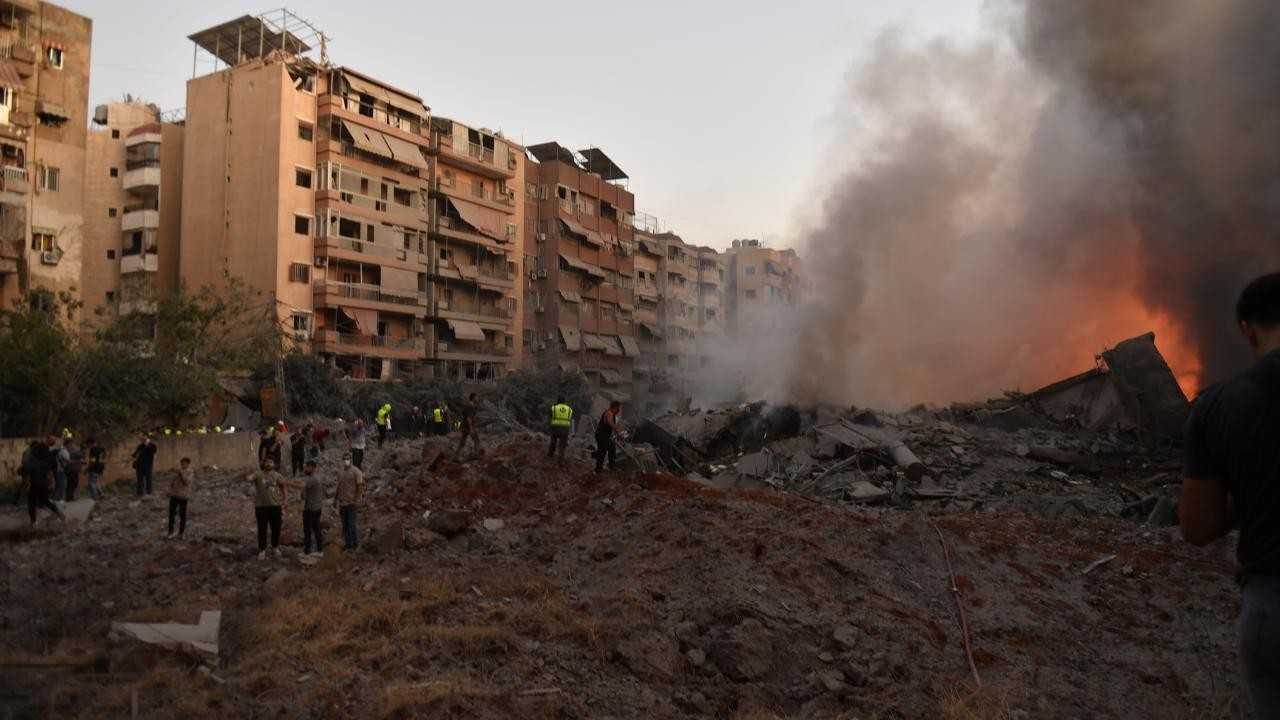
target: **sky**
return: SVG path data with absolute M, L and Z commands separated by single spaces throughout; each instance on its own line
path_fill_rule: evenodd
M 647 213 L 691 243 L 724 248 L 735 238 L 761 238 L 777 248 L 794 244 L 806 218 L 817 209 L 834 152 L 832 125 L 846 74 L 880 32 L 892 26 L 925 36 L 965 37 L 978 33 L 982 0 L 740 1 L 730 5 L 702 0 L 651 0 L 645 3 L 591 2 L 576 0 L 491 0 L 482 4 L 401 1 L 296 0 L 289 8 L 328 35 L 330 59 L 420 95 L 434 114 L 493 129 L 527 145 L 554 140 L 573 149 L 599 147 L 628 173 L 638 213 Z M 267 12 L 277 6 L 235 0 L 57 0 L 94 21 L 90 106 L 132 94 L 170 111 L 185 105 L 185 82 L 193 76 L 193 45 L 186 36 L 239 16 Z M 199 75 L 212 70 L 207 54 L 195 68 Z

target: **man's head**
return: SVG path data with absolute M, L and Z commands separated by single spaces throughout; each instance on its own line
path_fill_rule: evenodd
M 355 422 L 355 426 L 361 428 L 365 426 L 363 419 L 357 419 Z
M 1238 300 L 1236 310 L 1237 321 L 1246 339 L 1258 357 L 1280 347 L 1280 273 L 1270 273 L 1254 280 L 1242 292 Z
M 316 461 L 312 460 L 307 460 L 304 465 L 304 473 L 307 475 L 312 475 L 316 472 L 317 465 Z
M 86 442 L 86 446 L 92 447 L 97 445 L 97 441 L 95 437 L 89 437 Z
M 351 453 L 347 452 L 342 455 L 342 462 L 345 467 L 350 466 L 352 462 L 352 458 Z
M 609 409 L 615 413 L 620 411 L 621 407 L 621 402 L 617 400 L 613 400 L 610 404 Z
M 180 467 L 184 470 L 188 469 L 191 464 L 191 460 L 189 457 L 185 457 L 180 460 Z
M 560 405 L 565 403 L 565 400 L 563 396 L 558 396 L 556 399 L 555 404 Z
M 273 458 L 267 457 L 264 461 L 264 470 L 270 471 L 274 469 L 275 463 Z
M 478 401 L 478 393 L 472 392 L 469 396 L 469 402 L 475 405 Z

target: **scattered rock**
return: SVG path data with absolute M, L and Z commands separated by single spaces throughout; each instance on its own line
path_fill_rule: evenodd
M 828 692 L 837 693 L 841 693 L 849 689 L 844 676 L 839 670 L 831 669 L 820 671 L 816 673 L 816 678 L 820 687 Z
M 761 622 L 753 618 L 746 618 L 731 631 L 729 640 L 713 644 L 709 657 L 726 676 L 736 681 L 743 682 L 761 679 L 767 674 L 773 664 L 774 648 L 771 635 Z
M 882 501 L 888 498 L 891 493 L 887 490 L 880 487 L 866 480 L 859 480 L 852 483 L 848 491 L 851 498 L 856 501 L 869 503 Z
M 506 525 L 504 520 L 496 518 L 485 518 L 482 524 L 485 530 L 493 532 L 500 530 Z
M 474 513 L 464 510 L 441 510 L 431 512 L 427 522 L 428 529 L 448 538 L 453 537 L 467 530 L 474 520 Z
M 264 583 L 264 589 L 271 591 L 279 590 L 290 575 L 289 570 L 282 568 L 271 575 Z
M 698 640 L 700 632 L 697 623 L 689 621 L 685 621 L 676 624 L 673 629 L 672 633 L 675 638 L 685 645 L 693 645 Z
M 372 553 L 385 555 L 394 553 L 400 550 L 403 545 L 404 526 L 402 521 L 397 520 L 386 525 L 375 533 L 372 541 L 368 544 L 367 549 Z
M 706 660 L 706 655 L 704 651 L 699 648 L 694 647 L 689 649 L 686 654 L 686 657 L 694 667 L 702 667 Z
M 653 679 L 669 681 L 675 678 L 679 660 L 678 647 L 675 640 L 668 634 L 649 629 L 642 629 L 623 639 L 616 646 L 615 653 L 629 670 L 642 679 Z
M 856 626 L 847 623 L 843 623 L 836 626 L 832 632 L 832 638 L 844 651 L 851 651 L 857 647 L 860 632 Z

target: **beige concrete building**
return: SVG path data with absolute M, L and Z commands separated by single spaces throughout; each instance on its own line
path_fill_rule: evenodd
M 430 303 L 427 339 L 427 362 L 436 376 L 462 380 L 482 380 L 500 376 L 519 365 L 521 357 L 517 343 L 525 326 L 519 296 L 521 281 L 526 206 L 520 191 L 526 161 L 523 148 L 492 131 L 468 126 L 447 118 L 435 117 L 431 119 L 430 178 L 431 216 L 429 290 Z
M 745 331 L 749 324 L 743 321 L 753 314 L 767 315 L 770 309 L 798 304 L 804 297 L 802 263 L 793 249 L 780 250 L 764 247 L 758 239 L 733 240 L 727 253 L 729 281 L 727 291 L 728 328 L 731 333 Z
M 121 101 L 97 107 L 94 114 L 95 127 L 88 132 L 85 180 L 85 215 L 82 266 L 82 289 L 86 312 L 82 329 L 87 334 L 123 313 L 154 311 L 155 300 L 178 289 L 182 194 L 183 125 L 162 121 L 158 107 L 138 101 Z
M 624 400 L 632 399 L 634 368 L 641 355 L 635 332 L 635 278 L 634 195 L 623 185 L 628 176 L 601 151 L 594 147 L 575 153 L 554 142 L 528 147 L 532 157 L 525 175 L 526 218 L 524 296 L 525 327 L 521 345 L 527 362 L 542 367 L 580 368 L 597 391 L 605 397 Z
M 53 4 L 30 0 L 0 0 L 0 303 L 7 307 L 22 293 L 36 289 L 79 292 L 82 253 L 85 156 L 88 119 L 88 96 L 92 22 L 87 18 Z
M 428 255 L 428 110 L 417 96 L 348 68 L 328 65 L 321 33 L 290 13 L 244 17 L 190 36 L 197 46 L 213 56 L 215 71 L 188 82 L 183 188 L 181 275 L 191 286 L 217 283 L 227 276 L 241 277 L 268 303 L 274 302 L 278 320 L 298 345 L 324 355 L 352 378 L 389 379 L 414 371 L 425 359 Z M 322 54 L 319 63 L 311 57 L 318 46 Z

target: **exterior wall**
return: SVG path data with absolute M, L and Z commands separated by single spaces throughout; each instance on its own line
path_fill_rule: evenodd
M 167 123 L 161 126 L 161 184 L 159 192 L 159 224 L 157 289 L 161 298 L 177 292 L 181 285 L 180 266 L 181 238 L 183 162 L 185 147 L 185 126 Z
M 0 140 L 10 147 L 2 162 L 7 167 L 0 197 L 4 217 L 0 217 L 0 303 L 7 307 L 21 293 L 38 288 L 79 293 L 82 265 L 84 183 L 88 117 L 87 105 L 92 22 L 87 18 L 48 3 L 28 2 L 16 4 L 17 26 L 0 31 L 0 53 L 25 81 L 22 91 L 13 92 L 10 104 L 0 112 Z M 56 235 L 55 250 L 47 255 L 32 246 L 33 227 Z M 38 168 L 54 168 L 60 173 L 58 190 L 38 188 Z M 50 46 L 62 50 L 63 66 L 57 69 L 45 56 Z M 65 112 L 68 117 L 60 120 L 43 111 Z
M 166 473 L 176 468 L 183 457 L 190 457 L 194 468 L 201 469 L 215 467 L 222 469 L 254 468 L 257 464 L 257 434 L 253 432 L 238 432 L 229 434 L 185 435 L 181 437 L 161 436 L 154 438 L 158 449 L 155 461 L 156 487 L 163 487 L 167 479 Z M 18 480 L 17 472 L 23 451 L 30 445 L 32 438 L 7 438 L 0 441 L 0 483 L 7 488 L 13 486 Z M 130 456 L 138 442 L 136 438 L 131 438 L 108 450 L 104 479 L 108 482 L 127 479 L 131 482 L 134 476 Z M 82 476 L 82 491 L 86 482 Z
M 802 300 L 804 291 L 802 263 L 793 250 L 780 250 L 764 247 L 752 240 L 735 240 L 727 254 L 729 285 L 727 294 L 729 322 L 728 327 L 731 333 L 745 331 L 742 320 L 754 312 L 766 311 L 772 307 L 794 305 Z

